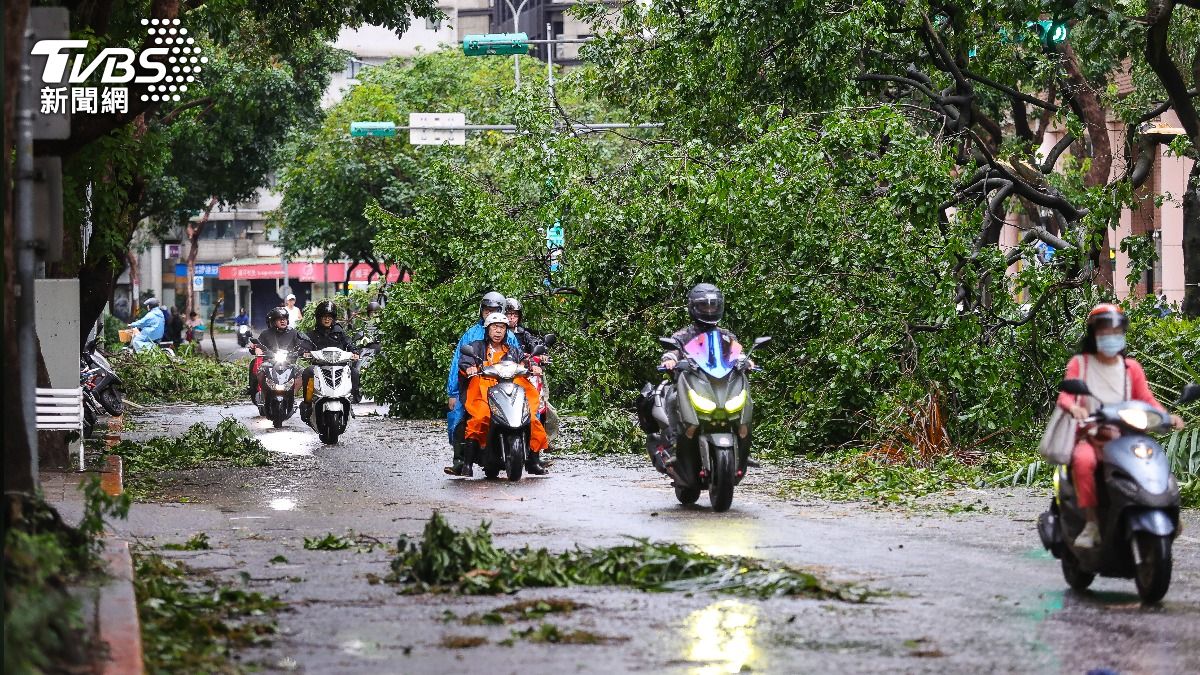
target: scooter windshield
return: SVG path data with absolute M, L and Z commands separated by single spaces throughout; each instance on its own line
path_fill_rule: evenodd
M 684 346 L 684 354 L 698 365 L 705 372 L 715 378 L 723 378 L 731 372 L 741 354 L 740 346 L 727 339 L 723 338 L 719 330 L 713 330 L 696 336 Z

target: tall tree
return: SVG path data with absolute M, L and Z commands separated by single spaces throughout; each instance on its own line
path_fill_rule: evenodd
M 745 137 L 739 120 L 774 108 L 789 116 L 817 119 L 833 108 L 902 103 L 920 129 L 958 143 L 960 190 L 943 206 L 947 215 L 966 206 L 984 207 L 986 216 L 974 250 L 995 245 L 1007 212 L 1021 209 L 1033 224 L 1024 234 L 1056 245 L 1082 246 L 1100 282 L 1107 283 L 1107 234 L 1136 185 L 1149 176 L 1147 163 L 1129 162 L 1131 170 L 1113 180 L 1110 176 L 1114 153 L 1107 134 L 1107 117 L 1116 109 L 1127 122 L 1144 121 L 1171 108 L 1183 118 L 1195 115 L 1191 103 L 1197 74 L 1173 76 L 1167 62 L 1196 63 L 1195 12 L 1183 19 L 1172 8 L 1197 3 L 1150 3 L 1150 15 L 1142 17 L 1143 2 L 1120 2 L 1111 7 L 1086 3 L 1015 0 L 987 3 L 949 1 L 904 3 L 856 0 L 831 10 L 825 2 L 769 0 L 701 4 L 672 1 L 625 6 L 618 26 L 598 29 L 601 37 L 585 51 L 598 62 L 606 93 L 651 116 L 675 119 L 679 127 L 713 138 Z M 1121 105 L 1111 81 L 1128 68 L 1139 74 L 1152 62 L 1138 44 L 1167 53 L 1151 77 L 1138 78 L 1140 110 Z M 1138 157 L 1151 159 L 1162 136 L 1130 124 L 1129 146 L 1146 148 Z M 1050 124 L 1070 130 L 1066 138 L 1048 154 L 1038 152 Z M 965 283 L 959 294 L 966 312 L 985 299 Z M 1200 286 L 1188 286 L 1185 307 L 1196 310 Z M 1185 220 L 1196 221 L 1195 200 L 1184 200 Z M 1200 260 L 1188 255 L 1187 275 L 1200 275 Z M 965 257 L 960 274 L 974 267 L 974 254 Z M 595 6 L 579 10 L 596 18 L 603 9 Z M 1200 239 L 1189 224 L 1184 240 Z M 1195 155 L 1194 142 L 1183 152 Z

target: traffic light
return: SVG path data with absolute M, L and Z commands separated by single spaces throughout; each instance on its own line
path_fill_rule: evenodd
M 1034 22 L 1028 22 L 1027 26 L 1033 29 L 1043 46 L 1050 47 L 1068 40 L 1070 30 L 1069 25 L 1065 20 L 1055 20 L 1041 20 Z
M 528 54 L 529 46 L 527 33 L 504 33 L 502 34 L 470 35 L 464 37 L 462 44 L 464 55 L 469 56 L 512 55 L 523 55 Z
M 377 136 L 375 137 L 394 137 L 396 134 L 396 127 L 394 122 L 354 122 L 351 124 L 350 135 L 354 137 Z

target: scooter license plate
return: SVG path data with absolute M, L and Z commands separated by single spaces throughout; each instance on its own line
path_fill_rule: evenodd
M 324 409 L 327 411 L 343 411 L 343 403 L 339 401 L 332 401 L 324 405 Z

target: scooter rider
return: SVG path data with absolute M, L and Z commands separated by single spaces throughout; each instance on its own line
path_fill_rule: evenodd
M 685 345 L 697 336 L 717 329 L 723 338 L 729 341 L 733 349 L 740 350 L 740 345 L 735 334 L 717 325 L 723 317 L 725 306 L 723 293 L 713 284 L 701 283 L 694 286 L 687 295 L 687 308 L 693 323 L 671 334 L 677 344 Z M 673 463 L 676 451 L 676 442 L 681 433 L 678 411 L 676 387 L 663 385 L 665 389 L 664 407 L 670 419 L 668 446 L 670 457 L 666 463 Z M 673 378 L 675 365 L 684 357 L 678 348 L 663 353 L 660 364 Z M 638 410 L 643 422 L 643 429 L 655 429 L 650 409 L 653 405 L 653 395 L 649 399 L 639 400 Z
M 535 346 L 545 345 L 544 336 L 529 329 L 523 323 L 523 308 L 521 302 L 516 297 L 508 297 L 506 301 L 505 312 L 510 330 L 516 337 L 524 353 L 529 355 Z M 542 396 L 547 397 L 545 401 L 546 409 L 545 417 L 542 421 L 547 430 L 548 437 L 557 437 L 559 422 L 557 412 L 548 398 L 548 389 L 544 374 L 542 374 Z M 541 366 L 546 357 L 534 357 L 534 362 Z M 549 462 L 542 467 L 548 466 Z
M 471 467 L 464 463 L 462 443 L 465 417 L 465 393 L 462 387 L 459 364 L 461 356 L 461 349 L 464 345 L 486 338 L 483 321 L 489 314 L 503 311 L 505 303 L 505 296 L 492 290 L 482 297 L 479 308 L 479 317 L 476 323 L 469 327 L 460 338 L 457 344 L 450 364 L 446 388 L 448 414 L 447 415 L 447 430 L 449 441 L 453 449 L 453 466 L 443 469 L 448 475 L 471 475 Z M 516 338 L 510 331 L 506 338 L 507 343 L 515 347 L 520 347 Z
M 267 313 L 267 328 L 258 337 L 259 344 L 254 345 L 253 352 L 256 356 L 263 356 L 263 348 L 274 351 L 295 351 L 304 339 L 298 331 L 289 327 L 289 318 L 288 310 L 283 307 L 275 307 Z M 251 395 L 262 387 L 262 381 L 265 376 L 265 372 L 261 366 L 256 376 L 252 370 L 250 376 L 250 383 Z
M 310 350 L 318 350 L 331 347 L 353 352 L 353 347 L 341 324 L 336 322 L 336 307 L 332 300 L 324 300 L 317 304 L 315 311 L 316 327 L 307 334 Z M 302 385 L 303 399 L 299 407 L 302 421 L 307 422 L 311 413 L 312 403 L 311 381 L 313 376 L 314 368 L 310 365 L 302 372 Z M 358 400 L 359 384 L 359 377 L 357 369 L 351 369 L 352 393 L 354 400 Z M 355 352 L 352 359 L 356 361 L 360 358 Z
M 143 317 L 129 324 L 130 328 L 135 328 L 139 331 L 132 340 L 132 346 L 135 351 L 140 351 L 157 346 L 157 342 L 163 338 L 166 325 L 166 318 L 156 297 L 150 297 L 142 304 L 149 310 Z
M 519 346 L 510 345 L 505 338 L 509 335 L 507 317 L 497 311 L 485 318 L 484 324 L 487 338 L 469 343 L 482 362 L 475 363 L 463 370 L 468 377 L 479 375 L 468 381 L 466 408 L 469 415 L 464 433 L 465 441 L 484 446 L 487 442 L 492 412 L 488 400 L 488 391 L 495 383 L 495 379 L 479 374 L 486 366 L 503 361 L 521 362 L 526 358 Z M 542 475 L 548 472 L 540 464 L 540 453 L 549 446 L 544 427 L 536 415 L 530 415 L 530 425 L 529 453 L 526 459 L 525 469 L 529 474 Z M 524 390 L 531 411 L 535 408 L 538 397 L 537 391 L 527 378 L 522 376 L 514 380 Z M 529 368 L 530 374 L 541 375 L 541 370 L 537 364 L 530 364 Z
M 1143 367 L 1134 359 L 1125 356 L 1128 320 L 1121 308 L 1115 304 L 1101 303 L 1091 310 L 1087 319 L 1085 335 L 1081 342 L 1078 356 L 1071 358 L 1063 379 L 1083 379 L 1093 395 L 1078 396 L 1065 392 L 1060 393 L 1056 404 L 1077 420 L 1083 420 L 1102 406 L 1129 400 L 1140 400 L 1159 409 L 1164 409 L 1149 389 Z M 1100 544 L 1096 474 L 1099 453 L 1097 447 L 1113 437 L 1113 431 L 1102 428 L 1077 433 L 1071 464 L 1071 481 L 1076 490 L 1078 505 L 1084 510 L 1087 523 L 1073 543 L 1078 548 L 1092 548 Z M 1170 417 L 1174 427 L 1179 429 L 1184 427 L 1183 419 L 1173 413 Z

